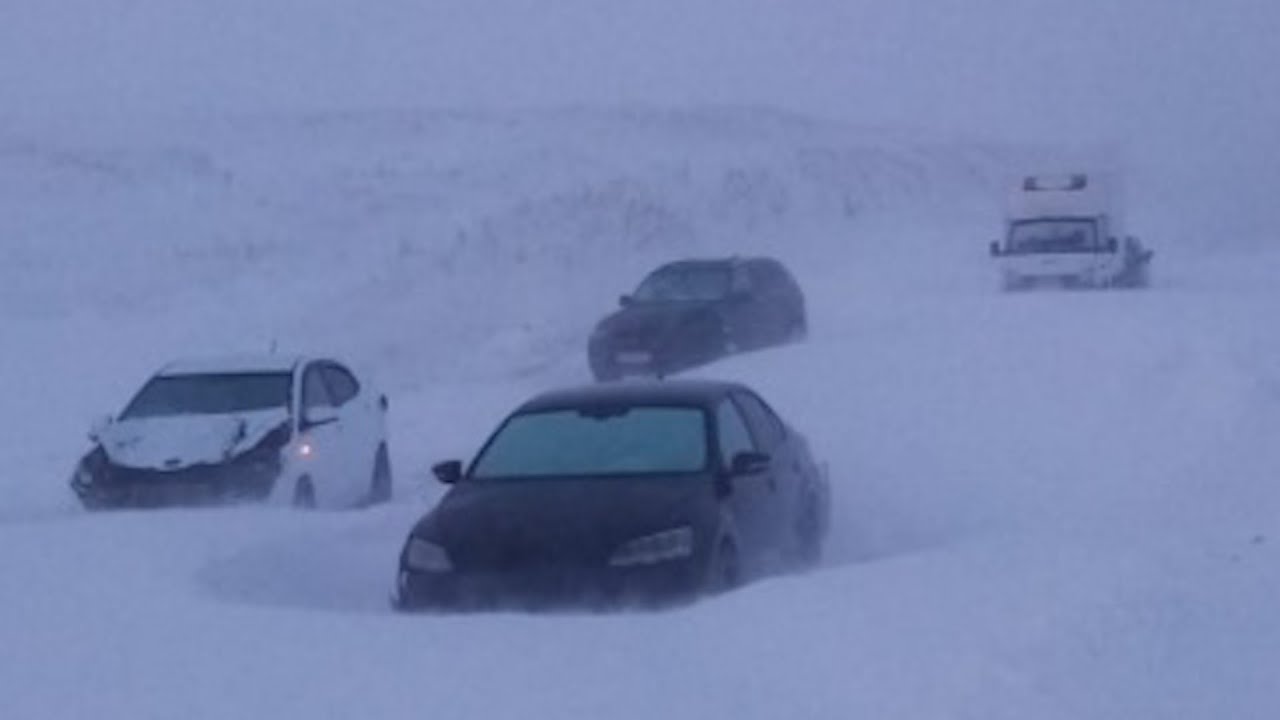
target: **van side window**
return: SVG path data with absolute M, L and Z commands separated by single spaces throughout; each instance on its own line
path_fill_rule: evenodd
M 747 418 L 758 445 L 769 452 L 784 440 L 786 433 L 785 426 L 781 420 L 764 401 L 752 393 L 746 392 L 736 392 L 733 399 L 739 404 Z

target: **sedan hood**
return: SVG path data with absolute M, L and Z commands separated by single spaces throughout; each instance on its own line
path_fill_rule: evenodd
M 287 410 L 281 408 L 230 415 L 196 415 L 127 419 L 115 422 L 100 433 L 99 442 L 112 463 L 119 466 L 141 469 L 174 470 L 196 465 L 222 463 L 253 448 L 271 432 L 289 420 Z
M 565 563 L 601 566 L 622 543 L 644 535 L 695 522 L 709 508 L 715 508 L 710 483 L 687 477 L 674 478 L 466 481 L 450 490 L 437 508 L 419 522 L 414 534 L 444 546 L 459 569 L 500 570 L 540 565 Z

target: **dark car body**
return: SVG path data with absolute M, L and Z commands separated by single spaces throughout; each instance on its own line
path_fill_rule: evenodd
M 826 531 L 829 495 L 824 471 L 812 459 L 805 439 L 785 424 L 751 389 L 727 382 L 641 381 L 597 385 L 548 393 L 528 401 L 506 418 L 465 472 L 457 462 L 437 465 L 437 475 L 453 486 L 411 532 L 401 552 L 395 605 L 405 610 L 513 606 L 651 604 L 692 597 L 704 591 L 722 589 L 772 570 L 816 561 Z M 656 409 L 698 412 L 698 441 L 706 444 L 705 464 L 679 473 L 613 473 L 584 476 L 477 477 L 477 469 L 506 427 L 520 419 L 572 412 L 603 418 Z M 420 548 L 430 549 L 431 568 L 414 559 Z
M 588 341 L 588 361 L 597 380 L 610 380 L 629 375 L 664 375 L 713 361 L 732 352 L 776 345 L 799 339 L 808 331 L 804 295 L 789 270 L 773 258 L 728 258 L 705 260 L 684 260 L 663 265 L 647 275 L 633 294 L 622 297 L 621 308 L 600 321 Z

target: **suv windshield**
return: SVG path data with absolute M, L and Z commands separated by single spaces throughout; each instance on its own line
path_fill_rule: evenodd
M 291 382 L 290 373 L 239 373 L 235 374 L 197 374 L 154 377 L 142 388 L 121 415 L 122 419 L 188 415 L 232 414 L 242 412 L 288 407 Z
M 729 294 L 732 276 L 728 265 L 707 263 L 671 265 L 658 269 L 645 278 L 632 296 L 636 302 L 712 301 L 721 299 Z
M 482 452 L 472 468 L 471 477 L 475 479 L 594 476 L 691 473 L 703 470 L 707 463 L 706 423 L 702 409 L 691 407 L 648 407 L 632 406 L 596 410 L 572 409 L 535 412 L 513 416 L 502 427 Z
M 1011 253 L 1046 253 L 1091 252 L 1100 249 L 1096 235 L 1096 225 L 1093 219 L 1038 219 L 1014 222 L 1010 229 L 1007 246 L 1007 251 Z

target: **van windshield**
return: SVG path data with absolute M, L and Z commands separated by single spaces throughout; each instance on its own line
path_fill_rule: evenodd
M 1097 235 L 1096 222 L 1092 219 L 1034 219 L 1014 222 L 1010 228 L 1005 252 L 1013 254 L 1097 252 L 1101 247 Z

